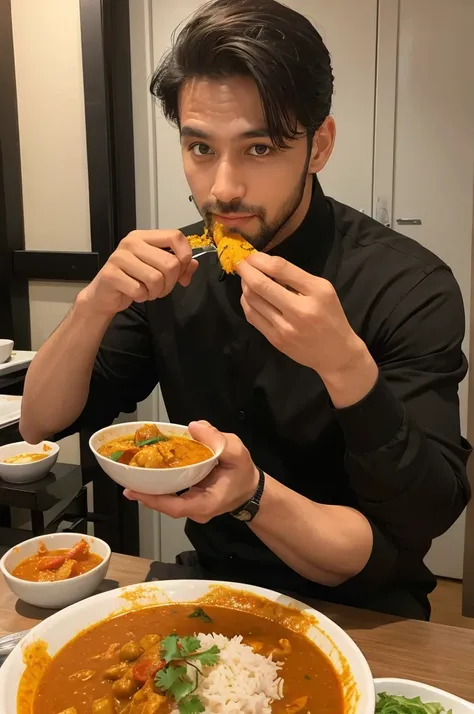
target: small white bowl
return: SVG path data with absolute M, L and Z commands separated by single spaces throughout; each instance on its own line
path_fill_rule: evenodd
M 62 608 L 88 597 L 95 592 L 107 573 L 111 556 L 111 550 L 107 543 L 97 538 L 75 533 L 55 533 L 36 537 L 23 542 L 12 548 L 0 559 L 0 569 L 10 590 L 19 598 L 25 602 L 38 607 L 55 609 Z M 55 582 L 32 582 L 20 579 L 11 574 L 15 567 L 24 559 L 36 553 L 40 542 L 44 543 L 49 550 L 68 549 L 83 538 L 88 542 L 92 552 L 98 555 L 103 559 L 101 563 L 91 570 L 81 575 L 66 580 Z
M 99 454 L 98 449 L 105 444 L 115 438 L 132 434 L 139 428 L 147 424 L 155 424 L 164 435 L 171 436 L 190 436 L 186 426 L 157 422 L 144 421 L 116 424 L 105 428 L 97 432 L 90 438 L 89 445 L 99 464 L 106 474 L 120 485 L 133 491 L 145 494 L 154 495 L 172 494 L 190 488 L 204 479 L 217 464 L 220 453 L 216 453 L 210 458 L 205 461 L 182 467 L 157 469 L 136 467 L 118 463 Z
M 423 703 L 430 703 L 435 702 L 441 704 L 446 711 L 452 710 L 453 714 L 474 714 L 474 704 L 445 691 L 426 684 L 410 680 L 395 678 L 379 678 L 374 680 L 376 695 L 385 692 L 391 695 L 397 695 L 411 698 L 420 697 Z
M 14 343 L 12 340 L 6 339 L 0 339 L 0 364 L 6 362 L 10 357 L 13 349 Z
M 40 479 L 48 473 L 57 461 L 60 448 L 58 444 L 47 441 L 43 441 L 36 445 L 32 445 L 24 441 L 5 445 L 0 447 L 0 478 L 9 483 L 26 483 L 33 482 Z M 43 453 L 43 446 L 45 445 L 50 448 L 45 458 L 31 463 L 21 464 L 8 464 L 4 463 L 5 459 L 21 454 L 26 453 L 30 454 L 37 453 Z

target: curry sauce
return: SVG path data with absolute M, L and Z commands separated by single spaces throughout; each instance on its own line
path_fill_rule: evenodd
M 131 708 L 132 697 L 143 683 L 132 683 L 127 693 L 117 685 L 128 663 L 135 661 L 140 664 L 145 644 L 156 650 L 158 639 L 175 632 L 182 636 L 191 635 L 197 632 L 208 633 L 217 632 L 230 638 L 241 634 L 244 642 L 264 656 L 274 653 L 282 664 L 281 676 L 284 680 L 284 699 L 272 703 L 273 714 L 308 714 L 344 714 L 344 698 L 341 680 L 330 661 L 304 634 L 291 631 L 281 623 L 271 621 L 254 613 L 213 605 L 205 605 L 204 618 L 196 614 L 194 605 L 188 603 L 155 606 L 118 615 L 87 630 L 69 643 L 53 658 L 37 687 L 32 708 L 18 714 L 62 714 L 69 711 L 75 714 L 93 714 L 104 711 L 125 714 L 142 710 Z M 172 702 L 163 701 L 158 714 L 168 714 L 173 708 Z M 110 709 L 95 709 L 94 704 L 101 700 L 112 702 Z M 303 708 L 298 708 L 298 702 L 303 703 Z

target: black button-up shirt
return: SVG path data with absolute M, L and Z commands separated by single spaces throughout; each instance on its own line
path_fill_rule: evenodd
M 329 588 L 303 579 L 275 556 L 246 525 L 224 515 L 204 525 L 188 521 L 186 531 L 202 562 L 219 577 L 239 579 L 332 601 L 403 612 L 403 608 L 382 604 L 395 593 L 411 595 L 428 610 L 426 594 L 434 587 L 434 580 L 422 562 L 433 538 L 445 532 L 461 513 L 470 497 L 465 468 L 470 447 L 460 436 L 458 386 L 468 368 L 460 347 L 465 328 L 461 294 L 449 268 L 431 252 L 351 208 L 325 197 L 316 180 L 311 207 L 300 228 L 274 251 L 307 272 L 327 278 L 334 285 L 351 326 L 364 341 L 380 369 L 379 381 L 363 401 L 347 409 L 334 410 L 319 375 L 279 352 L 246 321 L 240 304 L 241 282 L 237 275 L 219 282 L 220 268 L 214 253 L 199 259 L 199 268 L 188 288 L 177 286 L 167 298 L 133 306 L 114 317 L 97 355 L 88 401 L 80 421 L 92 430 L 108 424 L 122 411 L 129 412 L 160 383 L 170 421 L 183 424 L 204 418 L 223 431 L 236 433 L 248 448 L 256 464 L 283 484 L 316 502 L 355 507 L 367 517 L 374 533 L 373 552 L 363 572 L 337 588 Z M 202 232 L 202 223 L 183 230 L 186 235 Z

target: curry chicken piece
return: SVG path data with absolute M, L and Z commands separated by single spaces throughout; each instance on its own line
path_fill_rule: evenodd
M 148 440 L 163 435 L 155 424 L 145 424 L 136 431 L 135 436 L 135 441 L 136 443 Z

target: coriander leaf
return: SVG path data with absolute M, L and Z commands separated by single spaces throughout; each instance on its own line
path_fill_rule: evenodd
M 124 451 L 117 451 L 110 454 L 109 458 L 117 463 L 120 458 L 123 455 Z
M 174 659 L 182 659 L 182 655 L 178 646 L 179 638 L 177 634 L 172 634 L 162 640 L 161 645 L 161 653 L 163 658 L 167 664 Z
M 202 608 L 198 607 L 187 617 L 191 619 L 196 618 L 200 619 L 204 622 L 207 623 L 211 623 L 212 619 Z
M 176 667 L 168 665 L 157 673 L 155 679 L 155 683 L 157 687 L 164 691 L 168 691 L 172 690 L 175 684 L 179 679 L 187 674 L 187 670 L 185 666 Z
M 304 679 L 309 681 L 310 679 L 311 681 L 311 677 L 309 675 L 305 674 L 304 677 Z
M 186 636 L 178 639 L 178 646 L 179 658 L 184 658 L 189 656 L 196 652 L 200 648 L 201 644 L 199 639 L 193 636 Z
M 394 695 L 390 695 L 386 693 L 380 693 L 375 710 L 376 714 L 451 714 L 451 709 L 448 713 L 439 703 L 423 703 L 420 697 L 416 697 L 411 699 L 402 696 Z
M 134 442 L 136 446 L 140 447 L 157 443 L 170 440 L 169 439 L 169 438 L 165 436 L 158 436 L 142 441 L 138 442 Z
M 178 707 L 180 714 L 201 714 L 205 711 L 205 707 L 197 696 L 190 696 L 183 700 L 179 703 Z
M 218 663 L 220 653 L 220 649 L 215 645 L 209 649 L 203 652 L 198 653 L 186 656 L 188 661 L 197 660 L 204 666 L 212 666 Z
M 178 679 L 173 685 L 169 692 L 173 697 L 178 704 L 189 695 L 193 693 L 196 688 L 196 683 L 190 679 L 190 678 L 186 673 L 182 678 Z

